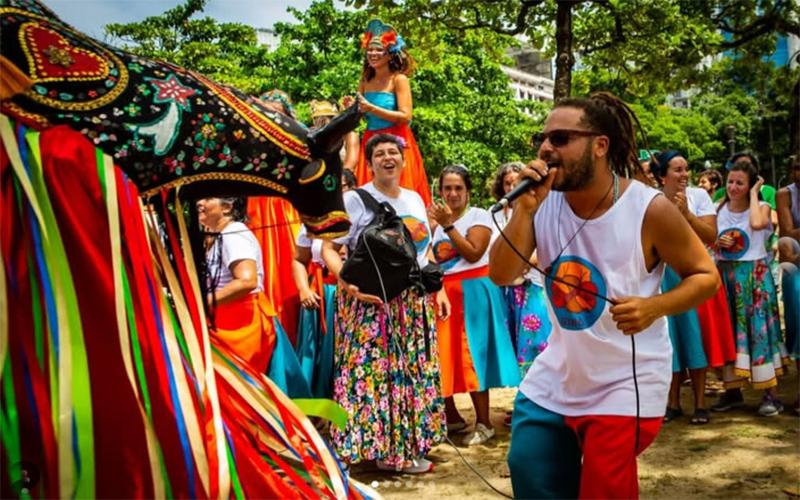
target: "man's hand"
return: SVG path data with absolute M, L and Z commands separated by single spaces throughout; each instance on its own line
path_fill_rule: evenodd
M 525 178 L 530 178 L 534 180 L 536 184 L 534 188 L 523 194 L 516 199 L 514 203 L 515 209 L 521 209 L 529 213 L 534 213 L 544 200 L 549 193 L 551 189 L 557 172 L 557 168 L 549 168 L 545 162 L 537 159 L 532 161 L 524 168 L 519 172 L 518 182 L 520 182 Z
M 612 317 L 620 331 L 626 335 L 630 335 L 638 333 L 650 326 L 652 323 L 662 315 L 659 311 L 653 297 L 649 298 L 635 297 L 622 297 L 613 299 L 613 304 L 610 309 Z
M 339 279 L 340 288 L 353 297 L 360 301 L 361 301 L 378 305 L 382 305 L 383 301 L 380 297 L 373 295 L 361 293 L 356 285 L 350 284 L 341 279 Z
M 451 305 L 448 298 L 444 288 L 443 288 L 437 292 L 435 296 L 436 304 L 436 310 L 438 318 L 443 321 L 447 320 L 449 318 L 451 311 Z

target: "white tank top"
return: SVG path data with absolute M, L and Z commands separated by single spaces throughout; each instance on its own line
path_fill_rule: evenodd
M 552 328 L 548 348 L 536 358 L 520 387 L 524 395 L 544 408 L 566 416 L 593 415 L 636 416 L 636 401 L 633 376 L 631 338 L 618 330 L 612 318 L 606 301 L 545 278 L 545 285 Z M 646 268 L 641 238 L 644 215 L 652 200 L 659 192 L 638 182 L 632 182 L 616 203 L 597 219 L 585 221 L 575 215 L 562 192 L 552 191 L 535 215 L 535 234 L 540 265 L 553 275 L 609 298 L 628 296 L 650 297 L 659 293 L 664 266 L 661 262 L 649 273 Z M 666 318 L 662 317 L 636 336 L 636 367 L 641 417 L 662 417 L 666 405 L 672 366 L 672 349 L 669 338 Z
M 727 235 L 734 239 L 733 247 L 726 248 L 718 247 L 717 256 L 718 261 L 753 261 L 767 258 L 766 241 L 773 232 L 771 221 L 766 228 L 759 230 L 753 230 L 749 222 L 750 209 L 740 212 L 732 212 L 729 208 L 729 204 L 725 203 L 719 210 L 717 220 L 718 236 Z M 766 201 L 760 201 L 759 206 L 768 205 Z

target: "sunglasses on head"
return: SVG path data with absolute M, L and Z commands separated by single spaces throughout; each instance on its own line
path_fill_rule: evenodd
M 574 137 L 585 137 L 603 135 L 599 133 L 591 131 L 579 130 L 560 129 L 547 132 L 541 132 L 533 134 L 531 140 L 531 144 L 534 149 L 538 150 L 547 139 L 553 147 L 563 147 L 570 143 Z

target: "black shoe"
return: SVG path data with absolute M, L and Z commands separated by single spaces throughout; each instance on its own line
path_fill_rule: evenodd
M 710 407 L 710 410 L 717 412 L 726 412 L 738 408 L 744 407 L 743 397 L 741 391 L 737 390 L 733 391 L 726 391 L 720 398 L 718 402 Z

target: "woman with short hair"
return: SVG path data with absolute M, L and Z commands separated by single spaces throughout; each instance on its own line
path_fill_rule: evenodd
M 276 315 L 263 292 L 263 274 L 261 250 L 255 237 L 244 222 L 245 198 L 203 198 L 196 203 L 200 224 L 210 236 L 206 251 L 207 288 L 209 292 L 207 300 L 212 307 L 212 319 L 215 327 L 215 333 L 230 349 L 260 372 L 264 372 L 269 364 L 275 344 L 275 333 L 272 326 L 272 317 Z
M 349 234 L 333 242 L 324 242 L 321 255 L 327 267 L 339 280 L 335 318 L 335 335 L 334 400 L 346 410 L 349 416 L 345 429 L 332 429 L 333 443 L 339 455 L 346 462 L 352 464 L 374 459 L 380 469 L 408 473 L 423 473 L 431 471 L 434 465 L 424 457 L 443 438 L 445 431 L 443 405 L 440 388 L 435 312 L 443 319 L 449 315 L 449 303 L 443 291 L 431 296 L 412 286 L 387 302 L 377 296 L 364 293 L 355 285 L 342 280 L 340 274 L 343 264 L 339 251 L 344 244 L 351 251 L 355 250 L 360 236 L 376 216 L 367 207 L 359 194 L 353 191 L 344 194 L 345 207 L 351 222 Z M 418 266 L 425 267 L 430 259 L 430 233 L 425 206 L 418 193 L 400 187 L 405 141 L 393 135 L 379 134 L 366 143 L 365 150 L 373 176 L 372 180 L 360 188 L 379 203 L 387 202 L 402 219 L 414 242 Z

